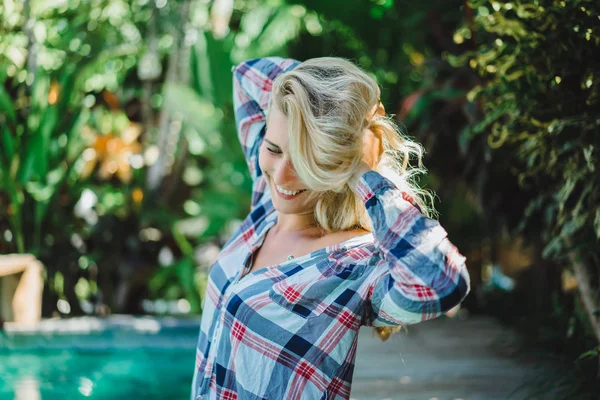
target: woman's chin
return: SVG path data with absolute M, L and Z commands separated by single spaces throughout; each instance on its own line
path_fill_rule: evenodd
M 305 197 L 300 194 L 291 199 L 284 198 L 276 193 L 272 193 L 272 198 L 274 207 L 278 211 L 282 213 L 291 214 L 295 214 L 305 212 L 305 207 L 302 198 Z
M 294 200 L 285 200 L 277 197 L 276 193 L 273 199 L 273 203 L 276 209 L 281 212 L 290 213 L 301 212 L 302 206 L 302 202 Z

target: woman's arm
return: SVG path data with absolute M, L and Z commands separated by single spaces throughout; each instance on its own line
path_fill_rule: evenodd
M 233 68 L 233 82 L 234 92 L 233 96 L 235 117 L 238 137 L 254 183 L 262 175 L 258 162 L 259 149 L 265 134 L 266 112 L 270 100 L 273 80 L 282 73 L 287 72 L 301 63 L 296 60 L 277 57 L 268 57 L 244 61 Z M 253 195 L 253 207 L 260 196 Z
M 460 303 L 470 291 L 470 279 L 465 263 L 466 259 L 447 238 L 447 233 L 438 222 L 423 215 L 413 203 L 412 199 L 407 193 L 400 190 L 389 180 L 374 170 L 363 170 L 358 180 L 352 183 L 352 188 L 362 199 L 372 222 L 376 245 L 383 259 L 369 279 L 369 299 L 372 306 L 373 319 L 368 323 L 374 326 L 388 326 L 412 324 L 438 317 Z

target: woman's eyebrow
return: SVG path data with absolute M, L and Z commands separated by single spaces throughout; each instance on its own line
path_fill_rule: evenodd
M 273 143 L 269 140 L 265 138 L 264 139 L 265 141 L 272 146 L 280 150 L 282 149 L 277 145 Z

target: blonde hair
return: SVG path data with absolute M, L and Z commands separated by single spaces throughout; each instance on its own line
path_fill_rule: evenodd
M 333 57 L 321 57 L 306 60 L 292 70 L 278 76 L 273 82 L 272 95 L 268 113 L 274 105 L 288 118 L 289 146 L 290 158 L 299 177 L 311 191 L 309 200 L 316 200 L 315 218 L 320 227 L 328 233 L 349 230 L 358 228 L 372 231 L 371 221 L 362 201 L 348 186 L 348 182 L 358 169 L 362 156 L 362 136 L 365 128 L 381 133 L 385 152 L 375 169 L 410 196 L 423 214 L 429 217 L 435 216 L 432 193 L 416 185 L 413 177 L 426 171 L 422 164 L 423 148 L 404 134 L 391 116 L 375 113 L 368 121 L 366 116 L 380 103 L 380 88 L 375 80 L 353 63 L 343 58 Z M 409 164 L 411 158 L 416 158 L 416 167 Z

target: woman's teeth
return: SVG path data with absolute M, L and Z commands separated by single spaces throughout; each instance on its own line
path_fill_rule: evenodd
M 301 192 L 306 191 L 304 190 L 292 191 L 286 190 L 282 188 L 277 185 L 275 185 L 277 189 L 277 190 L 286 195 L 291 196 L 295 195 Z

